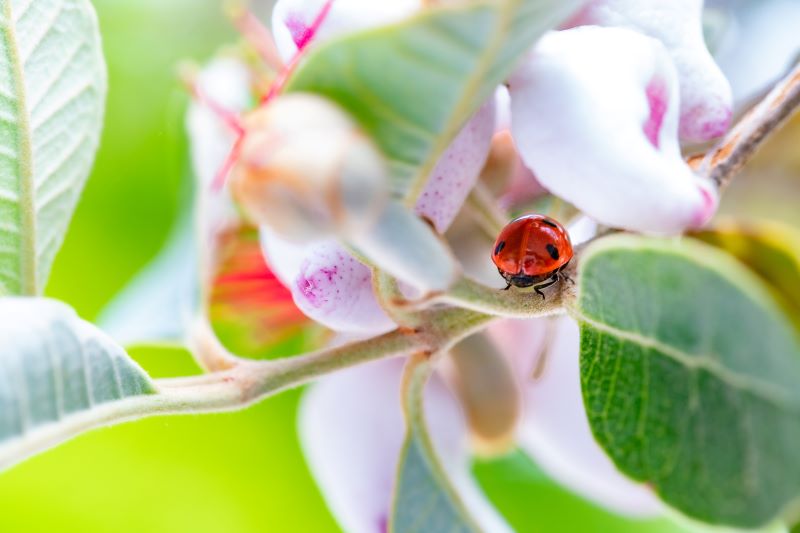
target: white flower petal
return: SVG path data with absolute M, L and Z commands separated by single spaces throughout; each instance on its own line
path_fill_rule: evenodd
M 202 102 L 193 102 L 188 110 L 187 119 L 187 130 L 190 138 L 192 163 L 201 187 L 210 188 L 215 177 L 229 154 L 237 135 L 215 112 Z M 199 90 L 203 97 L 215 103 L 220 107 L 234 114 L 242 112 L 248 108 L 252 99 L 250 88 L 251 74 L 242 62 L 232 58 L 221 58 L 213 61 L 200 72 L 196 81 Z
M 615 511 L 632 516 L 652 516 L 662 513 L 662 504 L 649 489 L 628 479 L 620 473 L 594 439 L 587 420 L 580 387 L 579 360 L 579 332 L 576 324 L 568 317 L 557 321 L 552 344 L 548 351 L 548 359 L 541 377 L 526 388 L 524 421 L 520 433 L 520 443 L 551 476 L 590 499 Z
M 649 489 L 628 479 L 619 472 L 592 436 L 584 408 L 580 387 L 579 364 L 579 334 L 576 323 L 565 317 L 549 323 L 546 319 L 502 321 L 490 328 L 491 337 L 513 362 L 523 383 L 524 397 L 524 413 L 518 436 L 520 445 L 550 477 L 584 497 L 615 512 L 638 517 L 655 516 L 663 513 L 663 505 Z M 544 363 L 540 358 L 545 348 L 548 355 Z M 548 326 L 555 328 L 548 333 Z
M 298 46 L 305 46 L 309 41 L 319 42 L 352 32 L 395 22 L 411 16 L 423 6 L 423 0 L 336 0 L 327 8 L 328 0 L 278 0 L 273 11 L 273 32 L 283 59 L 288 62 L 298 51 Z M 492 97 L 474 115 L 439 159 L 416 206 L 416 212 L 432 221 L 437 230 L 442 233 L 449 227 L 473 187 L 488 156 L 495 123 L 495 103 Z M 310 33 L 314 22 L 320 14 L 324 14 L 324 19 L 314 34 Z
M 628 29 L 586 26 L 547 34 L 510 80 L 514 137 L 523 160 L 548 190 L 570 202 L 602 224 L 630 230 L 659 234 L 671 234 L 704 224 L 716 210 L 717 197 L 711 184 L 697 177 L 682 160 L 677 137 L 677 78 L 670 57 L 658 41 Z
M 306 458 L 328 504 L 343 529 L 349 533 L 385 533 L 389 515 L 398 459 L 405 433 L 405 425 L 400 404 L 400 388 L 404 359 L 400 358 L 366 364 L 331 375 L 313 386 L 304 397 L 299 418 L 299 432 Z M 455 399 L 439 378 L 434 376 L 426 390 L 426 409 L 431 438 L 444 467 L 473 517 L 488 531 L 500 533 L 509 531 L 508 527 L 488 503 L 469 474 L 465 423 Z
M 326 7 L 329 0 L 277 0 L 273 11 L 272 22 L 273 32 L 277 47 L 284 61 L 288 62 L 297 52 L 299 47 L 307 45 L 312 39 L 318 42 L 356 31 L 389 24 L 410 16 L 422 6 L 422 0 L 336 0 L 332 3 L 317 31 L 312 33 L 314 22 Z
M 298 308 L 310 318 L 337 332 L 364 334 L 377 334 L 392 330 L 396 327 L 380 306 L 374 294 L 370 269 L 355 259 L 334 240 L 321 241 L 305 245 L 300 245 L 286 241 L 269 230 L 262 227 L 261 234 L 262 248 L 268 262 L 278 278 L 291 292 Z
M 237 134 L 206 102 L 196 101 L 189 106 L 186 125 L 190 143 L 190 154 L 197 185 L 198 209 L 202 214 L 199 220 L 201 228 L 200 234 L 209 242 L 213 242 L 219 232 L 240 219 L 228 189 L 214 190 L 212 184 L 231 153 Z M 253 100 L 250 89 L 251 73 L 241 61 L 231 58 L 221 58 L 212 61 L 200 72 L 196 81 L 198 90 L 202 97 L 234 115 L 245 111 Z
M 681 108 L 680 117 L 680 135 L 682 139 L 691 142 L 704 142 L 723 135 L 730 125 L 732 114 L 732 91 L 729 83 L 709 52 L 704 41 L 702 22 L 703 0 L 594 0 L 581 12 L 580 23 L 632 28 L 661 41 L 667 48 L 676 66 L 679 75 Z
M 416 212 L 432 221 L 436 230 L 443 234 L 452 223 L 470 192 L 474 187 L 488 156 L 496 123 L 496 105 L 494 97 L 488 100 L 467 123 L 440 158 L 418 200 L 416 206 Z

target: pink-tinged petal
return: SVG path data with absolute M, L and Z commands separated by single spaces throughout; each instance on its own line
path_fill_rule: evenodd
M 487 165 L 483 170 L 482 180 L 495 194 L 500 194 L 499 203 L 505 209 L 532 200 L 546 192 L 530 170 L 526 167 L 520 158 L 511 133 L 512 124 L 510 95 L 506 86 L 501 86 L 495 91 L 496 113 L 496 118 L 495 134 L 493 138 Z
M 187 115 L 186 127 L 190 142 L 190 156 L 197 183 L 199 209 L 202 213 L 200 235 L 209 242 L 213 242 L 218 233 L 239 223 L 239 216 L 228 190 L 212 191 L 212 184 L 229 155 L 238 135 L 205 101 L 195 101 L 190 106 Z M 221 58 L 213 61 L 200 72 L 196 80 L 197 90 L 205 100 L 234 115 L 244 112 L 252 102 L 250 70 L 241 62 L 231 58 Z
M 304 245 L 300 245 L 286 241 L 267 229 L 261 228 L 262 250 L 276 275 L 291 292 L 296 306 L 309 318 L 337 332 L 361 334 L 377 334 L 392 330 L 396 327 L 380 306 L 374 294 L 370 269 L 354 258 L 333 239 Z
M 604 225 L 653 234 L 674 234 L 696 226 L 710 217 L 716 208 L 717 198 L 710 183 L 696 176 L 682 158 L 678 138 L 678 90 L 676 73 L 669 55 L 658 41 L 628 29 L 585 26 L 546 35 L 510 80 L 514 137 L 522 158 L 543 185 L 554 194 L 568 201 Z
M 416 213 L 430 220 L 439 233 L 444 233 L 457 215 L 467 197 L 475 185 L 488 156 L 496 123 L 496 105 L 493 97 L 481 107 L 460 132 L 440 158 L 419 198 L 416 207 Z
M 191 154 L 193 166 L 200 187 L 209 188 L 217 173 L 230 152 L 237 135 L 209 106 L 202 102 L 193 102 L 189 109 L 187 117 L 187 130 L 191 143 Z M 252 102 L 251 83 L 251 75 L 247 67 L 240 61 L 230 58 L 221 58 L 213 61 L 200 72 L 196 81 L 198 90 L 204 98 L 215 103 L 218 107 L 236 115 L 246 110 Z
M 491 327 L 491 336 L 515 364 L 523 383 L 524 405 L 523 418 L 518 435 L 520 445 L 550 477 L 582 496 L 614 512 L 636 517 L 656 516 L 664 513 L 664 507 L 653 493 L 644 485 L 636 483 L 622 475 L 594 439 L 586 417 L 580 386 L 579 363 L 579 334 L 577 326 L 571 319 L 565 317 L 557 319 L 503 321 Z
M 689 142 L 704 142 L 725 134 L 731 123 L 733 102 L 731 86 L 709 52 L 704 41 L 702 22 L 703 0 L 593 0 L 571 24 L 591 24 L 630 28 L 660 40 L 667 48 L 676 66 L 679 75 L 681 108 L 680 117 L 680 138 Z
M 297 53 L 298 49 L 303 49 L 312 42 L 318 42 L 357 31 L 388 24 L 401 20 L 410 16 L 422 6 L 422 0 L 332 0 L 278 0 L 275 5 L 272 17 L 272 27 L 277 47 L 284 61 L 288 62 Z
M 304 397 L 299 416 L 299 431 L 302 445 L 311 470 L 331 510 L 343 529 L 349 533 L 386 533 L 399 454 L 405 434 L 405 424 L 400 405 L 400 388 L 404 359 L 400 358 L 366 364 L 331 375 L 313 386 Z M 454 486 L 475 519 L 487 531 L 502 533 L 510 530 L 485 499 L 470 475 L 466 430 L 462 415 L 454 397 L 438 377 L 433 377 L 426 390 L 426 411 L 431 439 L 444 468 L 450 476 Z
M 652 79 L 646 88 L 646 96 L 648 101 L 649 113 L 647 120 L 643 127 L 644 134 L 656 149 L 660 148 L 660 141 L 659 137 L 662 129 L 665 114 L 669 105 L 669 89 L 666 83 L 663 79 L 657 77 Z

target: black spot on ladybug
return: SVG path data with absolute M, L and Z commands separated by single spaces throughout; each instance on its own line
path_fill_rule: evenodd
M 553 228 L 558 228 L 558 226 L 552 221 L 546 218 L 545 218 L 541 220 L 542 223 Z
M 558 251 L 556 247 L 552 244 L 548 243 L 546 246 L 546 248 L 549 254 L 553 260 L 558 260 L 560 256 Z
M 501 241 L 497 246 L 494 253 L 497 255 L 505 248 L 506 244 L 506 242 L 505 241 Z

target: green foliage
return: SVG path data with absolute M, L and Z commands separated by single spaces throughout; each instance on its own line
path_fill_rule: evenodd
M 67 0 L 63 2 L 36 0 L 25 3 L 8 1 L 0 3 L 0 176 L 0 294 L 39 295 L 46 284 L 54 258 L 62 243 L 74 209 L 92 165 L 99 140 L 106 94 L 106 73 L 95 12 L 89 0 Z
M 152 382 L 118 345 L 90 324 L 79 319 L 71 308 L 55 300 L 11 298 L 0 299 L 0 336 L 4 344 L 0 356 L 0 469 L 16 462 L 20 457 L 38 449 L 37 442 L 49 440 L 51 433 L 64 425 L 81 425 L 82 415 L 91 410 L 103 410 L 107 404 L 155 392 Z
M 309 473 L 294 429 L 300 391 L 286 393 L 244 412 L 212 416 L 157 418 L 89 433 L 7 471 L 0 477 L 0 532 L 58 532 L 62 533 L 125 532 L 172 533 L 186 531 L 197 533 L 257 533 L 266 531 L 339 532 Z M 130 352 L 152 377 L 188 376 L 200 372 L 187 351 L 143 346 Z
M 797 443 L 800 438 L 800 338 L 763 282 L 730 256 L 694 240 L 673 241 L 621 236 L 608 238 L 592 246 L 582 258 L 580 290 L 575 315 L 581 324 L 581 378 L 587 411 L 594 434 L 618 466 L 632 478 L 650 483 L 665 501 L 689 515 L 708 522 L 754 527 L 767 523 L 800 495 L 800 468 L 796 460 Z
M 134 2 L 115 0 L 94 0 L 103 36 L 103 47 L 108 64 L 109 86 L 105 125 L 96 164 L 80 201 L 63 247 L 56 259 L 46 295 L 69 302 L 82 317 L 93 318 L 158 251 L 166 240 L 180 208 L 191 204 L 191 172 L 189 168 L 183 115 L 188 97 L 175 76 L 176 65 L 187 58 L 204 59 L 232 36 L 228 22 L 219 16 L 219 0 L 143 0 Z
M 537 38 L 557 24 L 577 6 L 578 1 L 532 0 L 471 0 L 452 7 L 434 8 L 404 23 L 352 35 L 323 46 L 312 52 L 290 81 L 287 90 L 319 93 L 337 102 L 350 112 L 377 143 L 389 160 L 396 193 L 416 198 L 439 157 L 462 126 L 505 78 L 522 55 Z

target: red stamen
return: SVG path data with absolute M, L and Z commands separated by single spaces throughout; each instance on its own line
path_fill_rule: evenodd
M 230 152 L 222 166 L 218 171 L 212 183 L 212 191 L 219 192 L 224 187 L 228 176 L 237 162 L 245 136 L 245 131 L 242 129 Z
M 327 0 L 318 14 L 310 26 L 302 37 L 296 43 L 300 52 L 304 50 L 309 43 L 315 36 L 327 17 L 332 7 L 334 0 Z
M 201 91 L 196 82 L 191 84 L 191 90 L 192 94 L 197 101 L 208 108 L 235 133 L 240 136 L 244 134 L 245 129 L 242 123 L 240 116 L 236 113 L 227 109 Z
M 252 12 L 248 10 L 244 11 L 233 16 L 233 21 L 237 29 L 244 37 L 256 50 L 266 64 L 275 69 L 279 70 L 284 66 L 276 47 L 271 33 Z

